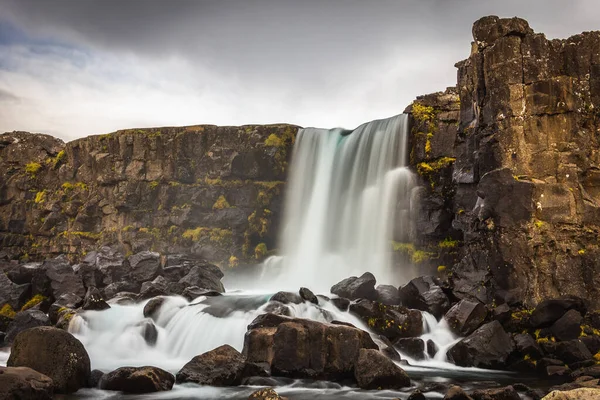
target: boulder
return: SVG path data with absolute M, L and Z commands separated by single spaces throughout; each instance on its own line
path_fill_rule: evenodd
M 283 304 L 300 304 L 304 302 L 304 299 L 298 294 L 290 292 L 286 292 L 280 291 L 272 296 L 269 301 L 277 301 Z
M 48 316 L 39 310 L 29 309 L 31 310 L 21 311 L 16 314 L 14 319 L 8 326 L 5 339 L 5 343 L 10 344 L 14 341 L 17 335 L 21 332 L 31 328 L 45 326 L 50 326 L 50 321 Z
M 187 274 L 178 281 L 187 287 L 191 286 L 195 286 L 206 289 L 216 291 L 221 293 L 225 291 L 224 287 L 220 280 L 223 275 L 219 269 L 211 264 L 205 263 L 207 264 L 197 265 L 191 268 L 188 274 Z
M 593 336 L 587 335 L 589 336 L 584 336 L 580 338 L 580 339 L 588 349 L 589 350 L 591 354 L 595 354 L 599 352 L 600 352 L 600 336 L 592 335 Z
M 349 277 L 331 287 L 331 293 L 338 295 L 339 297 L 343 297 L 351 300 L 362 299 L 367 299 L 374 300 L 378 297 L 375 288 L 376 279 L 371 273 L 367 272 L 359 277 Z
M 168 283 L 162 276 L 158 276 L 152 281 L 143 283 L 138 296 L 138 300 L 143 300 L 148 299 L 159 296 L 165 296 L 170 294 Z
M 161 272 L 160 257 L 159 253 L 148 251 L 143 251 L 133 255 L 128 258 L 130 269 L 129 275 L 132 279 L 140 284 L 147 281 L 151 281 L 157 277 Z
M 144 307 L 143 312 L 144 317 L 149 318 L 156 321 L 159 314 L 160 310 L 166 299 L 166 297 L 161 296 L 159 297 L 155 297 L 148 301 Z
M 483 322 L 487 314 L 486 307 L 480 302 L 463 299 L 452 307 L 448 311 L 444 317 L 448 323 L 450 330 L 455 334 L 459 336 L 467 336 L 476 330 Z
M 459 386 L 451 386 L 447 391 L 443 399 L 446 400 L 474 400 Z
M 582 315 L 586 313 L 587 309 L 582 299 L 574 296 L 564 296 L 557 299 L 552 299 L 543 301 L 536 306 L 530 317 L 530 323 L 533 329 L 548 327 L 558 320 L 568 311 L 573 309 L 577 311 Z
M 46 375 L 52 379 L 55 391 L 59 393 L 71 393 L 76 391 L 80 388 L 86 386 L 90 376 L 90 359 L 82 343 L 72 335 L 66 331 L 50 327 L 39 327 L 29 329 L 18 334 L 13 343 L 7 365 L 13 367 L 28 367 Z
M 53 260 L 44 262 L 42 266 L 45 269 L 46 275 L 50 283 L 51 297 L 55 299 L 59 298 L 62 294 L 73 294 L 79 297 L 83 297 L 85 294 L 85 289 L 81 277 L 77 275 L 69 263 L 67 257 L 60 256 Z M 40 291 L 36 293 L 48 294 Z
M 361 348 L 359 352 L 355 367 L 354 376 L 360 388 L 368 390 L 379 389 L 400 389 L 411 385 L 410 379 L 404 370 L 399 367 L 392 361 L 383 355 L 379 351 L 372 349 L 367 349 Z
M 140 327 L 140 333 L 141 335 L 149 346 L 153 346 L 156 344 L 158 337 L 158 330 L 150 318 L 145 320 L 141 321 L 136 325 Z
M 482 389 L 476 390 L 471 393 L 471 397 L 475 400 L 519 400 L 521 399 L 517 391 L 513 386 L 507 386 L 502 388 Z
M 448 351 L 447 356 L 457 365 L 466 367 L 493 368 L 504 368 L 509 355 L 514 349 L 514 345 L 510 337 L 504 330 L 499 321 L 493 321 L 482 326 L 476 330 L 469 336 L 459 342 Z
M 304 287 L 300 287 L 299 294 L 302 299 L 311 303 L 318 305 L 319 303 L 318 299 L 310 289 Z
M 103 371 L 95 369 L 91 371 L 87 386 L 91 388 L 99 388 L 100 382 L 102 378 L 105 374 Z
M 600 398 L 600 388 L 579 388 L 574 390 L 564 391 L 560 391 L 556 390 L 551 392 L 541 400 L 596 400 Z
M 383 304 L 388 305 L 400 305 L 401 303 L 399 290 L 395 286 L 389 285 L 379 285 L 376 287 L 377 297 L 377 301 Z
M 399 289 L 401 303 L 407 307 L 429 312 L 437 318 L 441 318 L 450 307 L 450 303 L 448 298 L 435 279 L 429 276 L 423 276 L 414 279 Z
M 393 341 L 402 337 L 413 337 L 420 336 L 423 332 L 423 322 L 421 312 L 400 306 L 387 306 L 380 303 L 364 299 L 362 299 L 350 305 L 349 310 L 351 313 L 357 316 L 375 332 L 384 336 Z
M 427 400 L 427 399 L 423 393 L 418 389 L 417 389 L 411 393 L 407 399 L 408 400 Z
M 140 394 L 171 390 L 175 381 L 175 377 L 168 372 L 159 368 L 150 366 L 142 367 L 122 367 L 103 375 L 98 386 L 104 390 L 120 391 L 125 393 Z
M 333 298 L 331 299 L 331 303 L 335 305 L 340 311 L 347 311 L 349 307 L 351 301 L 347 299 L 342 297 L 337 297 L 339 298 Z
M 183 383 L 190 382 L 204 385 L 219 386 L 233 386 L 240 385 L 242 380 L 246 362 L 243 356 L 239 352 L 229 345 L 224 345 L 215 349 L 195 357 L 190 361 L 177 373 L 176 377 L 177 383 Z
M 413 359 L 417 360 L 421 360 L 425 358 L 425 344 L 423 340 L 419 338 L 400 338 L 395 341 L 394 344 L 398 349 L 401 353 Z
M 569 364 L 592 359 L 593 356 L 585 345 L 581 340 L 574 340 L 563 342 L 546 342 L 541 344 L 544 353 L 562 361 L 567 364 Z
M 0 399 L 4 399 L 8 400 L 12 399 L 35 400 L 51 400 L 53 397 L 53 382 L 49 377 L 30 368 L 24 367 L 0 367 Z
M 118 282 L 123 281 L 126 276 L 129 272 L 129 265 L 122 253 L 106 246 L 104 246 L 95 254 L 95 266 L 102 276 L 102 285 L 105 286 Z M 108 298 L 112 298 L 105 292 Z M 114 293 L 116 293 L 124 290 L 119 290 Z
M 189 301 L 191 301 L 201 296 L 210 296 L 208 297 L 220 296 L 222 292 L 196 287 L 198 286 L 192 286 L 190 287 L 186 287 L 181 294 L 184 297 Z
M 0 272 L 0 307 L 6 304 L 10 305 L 12 309 L 18 310 L 26 301 L 29 294 L 30 286 L 29 284 L 22 284 L 20 285 L 13 282 L 4 274 Z
M 87 292 L 86 292 L 82 308 L 84 310 L 94 310 L 99 311 L 109 309 L 111 305 L 108 305 L 104 299 L 100 290 L 93 286 L 88 288 Z
M 248 400 L 285 400 L 288 398 L 279 396 L 277 392 L 271 388 L 265 388 L 256 391 L 251 394 L 248 398 Z
M 542 353 L 540 347 L 532 336 L 526 333 L 518 334 L 513 336 L 514 343 L 517 351 L 523 356 L 528 355 L 532 358 L 536 359 L 541 357 Z
M 474 23 L 472 30 L 473 37 L 480 47 L 484 48 L 492 44 L 498 39 L 505 36 L 518 36 L 522 37 L 535 33 L 529 26 L 527 21 L 518 17 L 508 18 L 500 18 L 496 16 L 487 16 L 481 18 Z
M 139 293 L 141 286 L 140 284 L 132 281 L 117 281 L 119 282 L 114 282 L 106 286 L 103 290 L 104 294 L 104 298 L 109 299 L 115 298 L 117 294 L 122 292 Z
M 572 309 L 568 311 L 561 317 L 550 327 L 550 331 L 555 338 L 561 341 L 567 341 L 576 339 L 580 336 L 581 330 L 582 316 L 576 309 Z

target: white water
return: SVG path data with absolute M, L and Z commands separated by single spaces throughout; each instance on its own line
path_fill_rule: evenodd
M 350 133 L 339 129 L 328 130 L 311 128 L 301 129 L 298 133 L 292 159 L 281 237 L 281 254 L 266 261 L 265 277 L 274 278 L 269 286 L 276 290 L 295 290 L 302 285 L 326 294 L 332 285 L 350 276 L 358 276 L 367 271 L 372 272 L 380 283 L 398 285 L 407 281 L 401 269 L 391 269 L 391 250 L 392 228 L 397 227 L 400 232 L 408 233 L 410 222 L 410 202 L 414 181 L 413 175 L 406 167 L 408 120 L 406 115 L 399 115 L 388 119 L 375 121 L 362 125 Z

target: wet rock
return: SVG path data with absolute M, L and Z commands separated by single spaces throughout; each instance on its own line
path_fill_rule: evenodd
M 201 296 L 210 296 L 212 297 L 221 295 L 221 293 L 217 291 L 200 288 L 196 286 L 193 286 L 185 288 L 181 295 L 189 301 L 191 301 Z
M 379 285 L 376 287 L 377 295 L 377 301 L 383 304 L 388 305 L 400 305 L 401 303 L 399 290 L 395 286 L 389 285 Z
M 99 388 L 100 382 L 105 373 L 100 370 L 95 369 L 91 371 L 87 386 L 91 388 Z
M 30 284 L 24 284 L 20 285 L 12 282 L 4 273 L 0 273 L 0 305 L 8 304 L 14 309 L 19 309 L 25 302 L 29 293 L 30 288 Z
M 90 376 L 90 359 L 82 343 L 72 335 L 66 331 L 50 327 L 36 327 L 19 333 L 13 343 L 7 365 L 17 367 L 28 367 L 46 375 L 52 379 L 55 392 L 62 393 L 71 393 L 76 391 L 80 388 L 86 386 Z
M 474 400 L 459 386 L 451 386 L 446 393 L 444 397 L 444 400 Z
M 161 296 L 165 296 L 169 294 L 168 282 L 162 276 L 158 276 L 152 281 L 143 283 L 138 296 L 138 299 L 141 300 L 149 299 L 155 297 Z
M 304 287 L 300 287 L 299 294 L 302 299 L 311 303 L 318 305 L 319 303 L 318 299 L 310 289 Z
M 479 302 L 467 300 L 462 300 L 456 304 L 446 313 L 445 318 L 452 332 L 459 336 L 467 336 L 476 330 L 483 322 L 487 314 L 487 310 L 483 304 Z
M 427 353 L 429 356 L 429 357 L 433 358 L 438 351 L 439 350 L 438 347 L 433 340 L 429 339 L 426 344 L 427 352 Z
M 283 304 L 300 304 L 304 302 L 304 299 L 298 294 L 290 292 L 282 292 L 282 291 L 275 294 L 271 297 L 270 301 L 277 301 Z
M 564 366 L 548 366 L 545 371 L 547 377 L 557 380 L 560 380 L 565 381 L 569 379 L 570 369 L 566 366 L 562 365 Z
M 586 336 L 580 338 L 580 339 L 588 349 L 589 350 L 591 354 L 595 354 L 599 352 L 600 352 L 600 336 L 593 335 L 591 336 Z
M 384 335 L 379 335 L 379 337 L 374 340 L 379 348 L 380 352 L 392 360 L 398 362 L 403 361 L 400 355 L 391 342 Z M 354 327 L 354 326 L 350 324 L 346 325 Z M 338 321 L 334 321 L 331 323 L 335 323 Z
M 158 336 L 158 332 L 156 327 L 150 318 L 145 320 L 137 324 L 141 329 L 141 335 L 149 346 L 155 346 Z
M 53 399 L 53 382 L 49 377 L 30 368 L 24 367 L 0 367 L 0 399 L 49 400 Z
M 215 349 L 195 357 L 189 362 L 177 373 L 176 377 L 177 383 L 184 383 L 189 382 L 206 385 L 217 386 L 233 386 L 240 385 L 243 377 L 242 375 L 245 367 L 245 358 L 236 350 L 228 345 L 224 345 Z
M 538 304 L 532 313 L 530 319 L 530 323 L 533 328 L 541 328 L 548 327 L 558 320 L 569 310 L 575 310 L 584 315 L 587 309 L 582 299 L 572 296 L 566 296 L 556 299 L 545 300 Z
M 156 297 L 148 301 L 144 307 L 143 312 L 144 317 L 149 318 L 156 321 L 158 315 L 160 311 L 160 309 L 164 303 L 167 297 L 159 296 L 161 297 Z
M 347 299 L 342 297 L 337 297 L 339 298 L 332 298 L 331 301 L 340 311 L 347 311 L 349 307 L 351 301 Z
M 359 277 L 349 277 L 331 287 L 331 293 L 338 295 L 339 297 L 343 297 L 351 300 L 362 299 L 367 299 L 374 300 L 378 297 L 375 288 L 376 279 L 371 273 L 367 272 Z
M 81 306 L 83 302 L 83 299 L 73 294 L 65 294 L 55 301 L 50 307 L 48 312 L 48 316 L 52 325 L 54 325 L 58 322 L 61 312 L 65 309 L 75 309 Z
M 389 359 L 376 350 L 363 348 L 359 350 L 358 357 L 355 368 L 354 375 L 359 387 L 366 390 L 377 389 L 399 389 L 410 386 L 410 379 L 406 373 Z
M 526 333 L 521 334 L 517 334 L 512 337 L 514 341 L 516 349 L 520 354 L 524 355 L 528 355 L 536 359 L 542 356 L 542 353 L 540 347 L 532 336 Z
M 123 367 L 108 373 L 103 376 L 99 385 L 101 389 L 106 390 L 120 391 L 125 393 L 140 394 L 171 390 L 175 381 L 175 377 L 168 372 L 159 368 L 150 366 L 142 367 Z
M 514 346 L 511 339 L 498 321 L 493 321 L 482 326 L 475 331 L 469 336 L 459 342 L 448 351 L 447 355 L 456 365 L 463 366 L 473 366 L 481 368 L 498 368 L 502 369 L 505 365 L 508 357 L 514 349 Z
M 205 264 L 197 265 L 191 268 L 189 273 L 178 282 L 183 284 L 187 287 L 191 286 L 195 286 L 223 293 L 225 290 L 220 280 L 223 275 L 221 271 L 216 266 L 206 263 Z
M 261 389 L 254 392 L 248 397 L 248 400 L 284 400 L 288 398 L 279 396 L 277 392 L 271 388 L 264 388 L 266 389 Z
M 541 344 L 544 353 L 562 361 L 567 364 L 588 360 L 592 359 L 593 355 L 589 351 L 582 341 L 577 339 L 578 340 L 574 340 L 563 342 L 546 342 Z
M 475 400 L 519 400 L 521 399 L 517 391 L 513 386 L 502 387 L 504 388 L 482 389 L 476 390 L 471 393 L 471 397 Z
M 395 341 L 394 344 L 399 350 L 403 354 L 407 356 L 416 360 L 421 360 L 425 358 L 425 344 L 422 339 L 418 338 L 400 338 Z
M 67 308 L 63 308 L 59 310 L 58 315 L 58 319 L 55 325 L 56 328 L 62 329 L 66 331 L 68 331 L 70 323 L 74 316 L 76 316 L 76 312 L 74 310 Z
M 399 289 L 400 298 L 403 305 L 407 307 L 429 312 L 439 319 L 450 307 L 450 303 L 448 298 L 441 288 L 433 278 L 428 276 L 422 276 L 414 279 L 404 286 Z
M 290 308 L 284 304 L 277 301 L 271 301 L 265 306 L 264 311 L 268 313 L 286 316 L 291 316 L 292 314 Z
M 561 341 L 567 341 L 572 340 L 578 338 L 581 332 L 581 327 L 582 317 L 580 313 L 574 309 L 568 311 L 553 324 L 550 328 L 552 335 Z
M 60 256 L 53 260 L 44 262 L 42 266 L 46 271 L 46 275 L 49 280 L 50 284 L 51 293 L 46 293 L 42 291 L 35 293 L 41 293 L 45 295 L 51 295 L 55 300 L 64 294 L 73 294 L 82 298 L 85 294 L 85 289 L 81 277 L 76 274 L 66 257 Z
M 34 271 L 42 266 L 42 262 L 32 262 L 28 263 L 15 265 L 11 267 L 5 271 L 5 275 L 13 282 L 20 285 L 25 284 L 30 284 L 33 278 Z
M 122 281 L 129 272 L 129 265 L 122 253 L 116 250 L 106 246 L 104 246 L 96 253 L 95 266 L 102 275 L 102 284 L 105 286 Z M 108 298 L 112 297 L 107 295 Z
M 129 275 L 132 279 L 140 284 L 147 281 L 151 281 L 157 277 L 161 272 L 160 260 L 160 256 L 157 252 L 143 251 L 133 255 L 128 258 L 130 269 Z
M 508 305 L 508 304 L 505 303 L 493 308 L 491 311 L 493 319 L 498 320 L 504 326 L 506 322 L 510 320 L 512 311 Z
M 85 296 L 82 308 L 84 310 L 94 310 L 99 311 L 111 308 L 106 302 L 103 297 L 99 289 L 95 287 L 89 287 L 85 295 Z
M 350 305 L 349 310 L 351 313 L 357 316 L 364 322 L 375 332 L 383 335 L 393 341 L 402 337 L 413 337 L 420 336 L 423 331 L 423 326 L 422 315 L 419 311 L 400 306 L 388 306 L 372 301 L 366 299 L 362 299 Z
M 31 310 L 22 311 L 17 313 L 13 321 L 9 324 L 6 332 L 5 343 L 10 344 L 14 341 L 17 335 L 21 332 L 31 328 L 50 325 L 50 321 L 47 315 L 40 311 L 31 309 Z
M 427 399 L 423 393 L 418 389 L 414 390 L 407 399 L 408 400 L 427 400 Z
M 600 389 L 596 388 L 580 388 L 576 389 L 567 391 L 553 391 L 544 397 L 542 400 L 595 400 L 600 398 Z
M 105 287 L 103 291 L 106 299 L 111 299 L 115 297 L 119 293 L 124 292 L 139 293 L 141 285 L 135 282 L 129 281 L 117 281 L 119 282 L 114 282 Z

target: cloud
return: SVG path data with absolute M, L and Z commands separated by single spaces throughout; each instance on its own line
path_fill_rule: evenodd
M 528 19 L 535 30 L 545 32 L 551 37 L 563 37 L 595 28 L 600 16 L 594 1 L 576 1 L 566 6 L 559 0 L 489 2 L 476 0 L 384 1 L 249 0 L 220 2 L 188 1 L 162 1 L 126 2 L 111 0 L 96 2 L 57 0 L 0 0 L 4 20 L 0 21 L 0 90 L 18 96 L 20 102 L 4 102 L 0 114 L 0 131 L 17 129 L 50 132 L 67 139 L 129 127 L 210 123 L 224 125 L 255 123 L 289 122 L 305 126 L 352 127 L 368 120 L 398 114 L 418 95 L 439 90 L 456 83 L 454 63 L 468 56 L 472 22 L 484 14 L 521 15 Z

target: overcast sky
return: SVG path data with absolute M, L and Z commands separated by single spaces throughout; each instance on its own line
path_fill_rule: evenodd
M 500 0 L 408 0 L 404 1 L 326 0 L 152 1 L 0 0 L 0 132 L 20 130 L 53 134 L 65 140 L 124 128 L 204 124 L 233 125 L 286 122 L 306 126 L 353 128 L 363 122 L 400 113 L 418 95 L 441 90 L 456 83 L 454 63 L 469 56 L 472 23 L 481 16 L 493 14 L 505 17 L 519 16 L 527 19 L 535 32 L 544 32 L 549 38 L 562 38 L 587 30 L 600 30 L 600 5 L 598 0 Z

